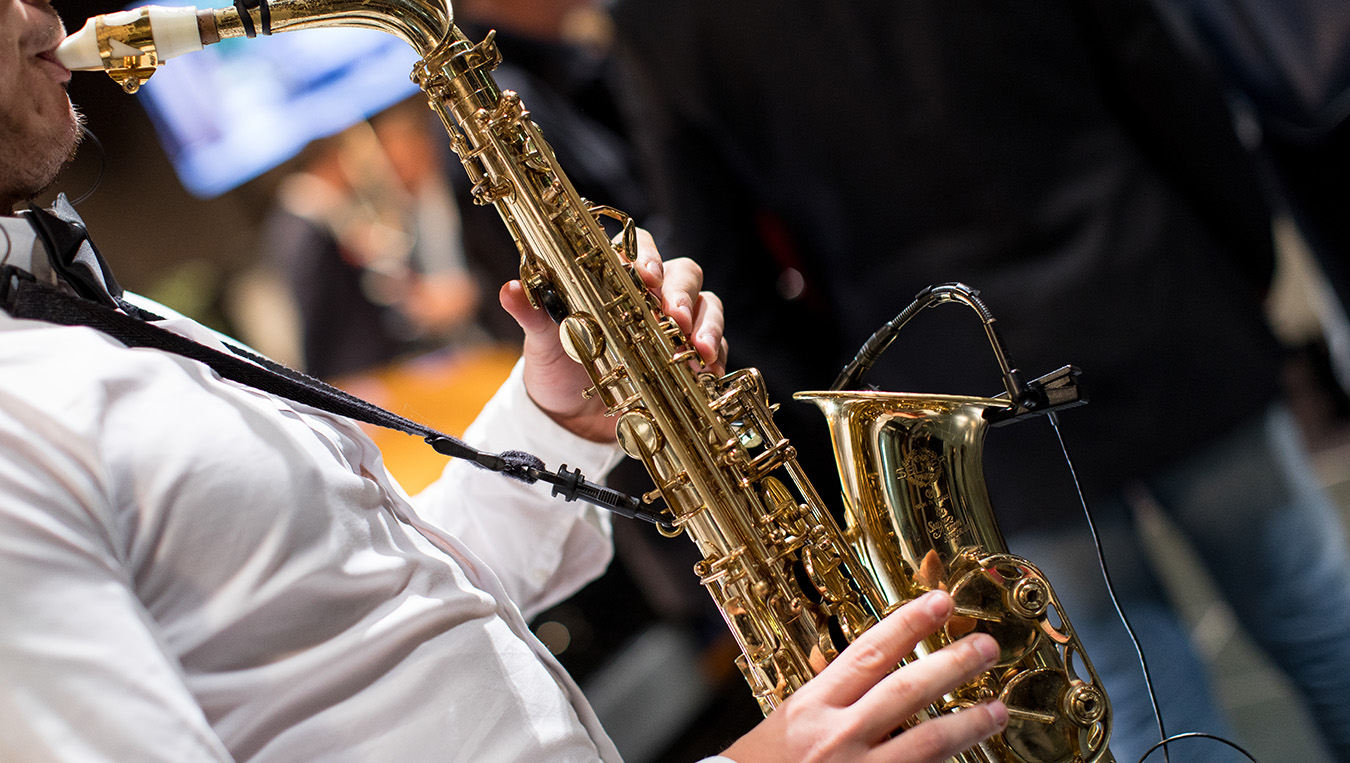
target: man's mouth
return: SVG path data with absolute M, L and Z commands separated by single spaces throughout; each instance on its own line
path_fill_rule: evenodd
M 71 72 L 55 58 L 55 48 L 38 54 L 36 57 L 42 63 L 38 64 L 55 79 L 59 82 L 63 84 L 67 83 L 71 77 Z

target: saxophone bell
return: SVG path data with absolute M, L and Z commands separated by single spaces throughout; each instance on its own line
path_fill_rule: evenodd
M 953 619 L 915 651 L 925 655 L 971 632 L 986 632 L 1000 645 L 997 667 L 947 696 L 947 708 L 965 706 L 995 696 L 1007 706 L 1010 719 L 1006 731 L 981 745 L 982 759 L 1017 763 L 1108 763 L 1115 760 L 1107 747 L 1112 719 L 1109 698 L 1049 581 L 1033 563 L 1009 553 L 991 505 L 983 473 L 983 446 L 987 429 L 1036 415 L 1048 415 L 1087 403 L 1076 367 L 1067 366 L 1028 382 L 1010 359 L 991 312 L 972 288 L 958 282 L 926 287 L 902 312 L 869 337 L 827 392 L 799 392 L 793 397 L 815 403 L 827 418 L 841 482 L 848 526 L 845 535 L 889 602 L 905 602 L 931 590 L 946 590 L 956 603 Z M 855 391 L 862 378 L 907 322 L 924 309 L 947 303 L 963 304 L 977 313 L 1004 380 L 1004 392 L 990 398 Z
M 1013 415 L 1013 403 L 993 398 L 877 392 L 797 392 L 796 399 L 813 401 L 827 417 L 843 488 L 849 537 L 862 562 L 876 579 L 888 601 L 908 601 L 930 590 L 946 590 L 956 603 L 954 618 L 916 651 L 926 655 L 971 632 L 986 632 L 998 642 L 1001 656 L 995 668 L 949 695 L 944 709 L 971 705 L 992 696 L 1008 707 L 1010 722 L 1005 732 L 982 744 L 984 759 L 1020 763 L 1065 763 L 1114 761 L 1107 747 L 1111 722 L 1110 704 L 1084 649 L 1048 580 L 1034 564 L 1009 552 L 995 518 L 983 476 L 982 447 L 991 422 Z

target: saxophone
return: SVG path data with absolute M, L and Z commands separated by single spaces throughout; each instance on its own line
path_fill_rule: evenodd
M 237 0 L 234 6 L 211 10 L 151 6 L 92 18 L 57 51 L 69 69 L 104 69 L 129 93 L 134 93 L 165 59 L 229 38 L 329 26 L 373 28 L 399 36 L 422 56 L 411 75 L 441 120 L 472 184 L 476 203 L 495 206 L 519 248 L 521 277 L 532 303 L 558 321 L 566 351 L 588 371 L 592 385 L 584 394 L 600 398 L 615 419 L 617 438 L 625 453 L 642 461 L 656 486 L 643 500 L 665 500 L 666 534 L 688 534 L 702 555 L 694 571 L 717 605 L 741 651 L 736 662 L 766 715 L 825 667 L 849 643 L 899 605 L 931 588 L 946 588 L 958 602 L 957 617 L 909 657 L 915 660 L 974 629 L 985 630 L 999 639 L 1003 656 L 997 666 L 921 712 L 912 724 L 997 696 L 1007 704 L 1011 719 L 1006 731 L 954 759 L 962 763 L 1091 763 L 1114 760 L 1108 749 L 1110 707 L 1072 629 L 1040 572 L 1003 549 L 978 469 L 982 412 L 1012 405 L 995 399 L 898 398 L 866 393 L 819 393 L 813 397 L 828 413 L 851 504 L 848 531 L 840 528 L 797 462 L 794 449 L 775 425 L 763 380 L 754 368 L 719 376 L 693 370 L 696 351 L 637 278 L 635 226 L 625 213 L 581 199 L 517 95 L 498 88 L 490 73 L 501 59 L 492 34 L 475 44 L 454 25 L 451 9 L 440 0 Z

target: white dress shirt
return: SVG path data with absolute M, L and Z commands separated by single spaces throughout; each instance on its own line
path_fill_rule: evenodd
M 611 555 L 608 519 L 591 506 L 549 499 L 546 487 L 524 485 L 455 460 L 437 483 L 413 500 L 390 478 L 372 441 L 352 422 L 221 379 L 206 366 L 153 349 L 129 349 L 92 329 L 18 320 L 0 311 L 0 759 L 19 761 L 379 761 L 610 761 L 619 757 L 574 682 L 528 630 L 524 617 L 571 594 L 604 569 Z M 617 448 L 581 440 L 561 430 L 529 401 L 516 370 L 465 437 L 487 450 L 521 449 L 599 477 L 618 460 Z M 44 274 L 42 257 L 29 264 L 23 221 L 5 220 L 7 262 Z M 160 325 L 206 344 L 219 345 L 212 331 L 174 316 Z

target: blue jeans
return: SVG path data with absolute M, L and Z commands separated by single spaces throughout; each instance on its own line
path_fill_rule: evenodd
M 1328 748 L 1342 761 L 1350 761 L 1350 559 L 1346 531 L 1335 508 L 1312 471 L 1299 434 L 1287 409 L 1277 406 L 1177 466 L 1142 480 L 1142 484 L 1193 546 L 1245 630 L 1301 692 Z M 1115 591 L 1143 648 L 1168 734 L 1200 730 L 1238 741 L 1211 693 L 1206 671 L 1144 553 L 1133 516 L 1123 495 L 1094 502 L 1091 508 Z M 1115 716 L 1111 748 L 1119 762 L 1134 763 L 1159 737 L 1135 651 L 1108 598 L 1085 521 L 1079 526 L 1010 536 L 1010 549 L 1041 567 L 1064 606 L 1111 699 Z M 1246 760 L 1226 746 L 1212 741 L 1184 740 L 1168 745 L 1174 762 Z M 1158 750 L 1147 761 L 1164 760 Z

